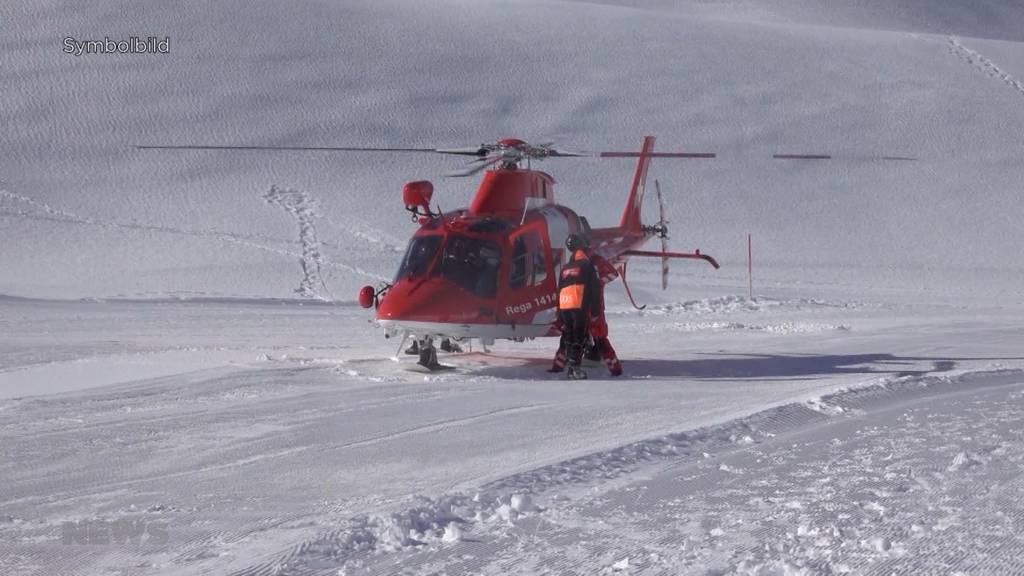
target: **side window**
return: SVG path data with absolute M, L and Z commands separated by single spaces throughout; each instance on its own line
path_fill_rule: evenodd
M 532 262 L 533 266 L 532 275 L 532 285 L 538 286 L 543 284 L 547 277 L 546 261 L 543 243 L 537 235 L 532 235 L 531 238 L 533 241 Z
M 514 242 L 510 270 L 510 277 L 509 284 L 512 289 L 520 289 L 527 285 L 529 273 L 529 254 L 524 236 L 518 236 Z
M 513 241 L 512 254 L 509 277 L 509 286 L 513 289 L 519 289 L 529 286 L 541 286 L 547 278 L 547 259 L 540 235 L 536 232 L 528 232 L 519 236 Z

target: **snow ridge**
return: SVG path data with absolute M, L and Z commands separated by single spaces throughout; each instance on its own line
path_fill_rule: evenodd
M 830 324 L 799 322 L 786 322 L 775 324 L 750 324 L 735 322 L 728 322 L 715 321 L 711 322 L 675 322 L 668 329 L 681 332 L 720 331 L 735 331 L 760 332 L 778 334 L 790 334 L 813 333 L 836 331 L 844 332 L 852 330 L 851 326 L 843 324 Z
M 638 314 L 675 314 L 698 315 L 750 312 L 766 312 L 783 307 L 798 310 L 824 308 L 855 309 L 866 308 L 865 304 L 854 302 L 835 302 L 818 299 L 799 298 L 795 299 L 781 299 L 759 296 L 752 298 L 736 295 L 725 296 L 650 306 Z M 626 312 L 634 313 L 631 309 Z

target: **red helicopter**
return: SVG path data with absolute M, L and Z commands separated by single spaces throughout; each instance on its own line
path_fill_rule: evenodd
M 487 169 L 470 207 L 443 213 L 431 210 L 433 187 L 428 181 L 409 182 L 403 188 L 403 203 L 420 227 L 411 240 L 393 282 L 377 289 L 368 285 L 359 292 L 359 303 L 366 308 L 376 307 L 376 321 L 386 329 L 388 336 L 402 335 L 401 349 L 406 339 L 413 335 L 420 365 L 430 369 L 440 368 L 434 342 L 478 338 L 486 345 L 497 339 L 522 340 L 528 338 L 559 335 L 555 325 L 559 270 L 569 257 L 564 244 L 570 233 L 586 236 L 593 252 L 609 262 L 611 271 L 601 276 L 605 284 L 620 276 L 632 302 L 625 276 L 629 257 L 658 257 L 663 261 L 663 287 L 667 286 L 669 259 L 701 259 L 718 268 L 715 258 L 699 252 L 683 253 L 667 251 L 668 228 L 663 216 L 656 225 L 644 225 L 640 217 L 649 163 L 652 158 L 714 158 L 714 153 L 654 153 L 655 138 L 647 135 L 639 152 L 604 152 L 592 154 L 559 151 L 547 146 L 534 146 L 517 139 L 501 139 L 495 144 L 469 149 L 399 149 L 479 156 L 468 168 L 450 175 L 467 176 Z M 638 158 L 636 170 L 618 227 L 591 228 L 587 220 L 568 207 L 555 203 L 553 178 L 549 174 L 530 168 L 530 161 L 554 157 Z M 645 251 L 638 249 L 655 236 L 662 239 L 661 251 Z
M 518 340 L 559 335 L 555 323 L 557 300 L 557 281 L 561 267 L 568 259 L 564 242 L 571 233 L 588 238 L 592 251 L 610 264 L 601 279 L 605 284 L 621 276 L 628 298 L 638 309 L 625 278 L 630 257 L 652 257 L 662 259 L 662 289 L 666 289 L 670 259 L 700 259 L 719 269 L 716 259 L 697 250 L 691 253 L 670 252 L 667 248 L 668 231 L 660 191 L 656 189 L 662 216 L 656 224 L 646 226 L 640 217 L 649 164 L 652 158 L 715 159 L 714 153 L 654 152 L 654 136 L 646 136 L 640 151 L 584 153 L 561 151 L 545 144 L 536 146 L 512 137 L 470 148 L 412 148 L 176 145 L 135 146 L 139 149 L 340 151 L 349 152 L 427 152 L 478 157 L 464 169 L 447 175 L 467 176 L 486 171 L 470 207 L 442 213 L 431 208 L 433 185 L 427 181 L 410 182 L 403 187 L 403 204 L 420 227 L 412 237 L 393 282 L 380 287 L 364 286 L 359 293 L 359 303 L 366 308 L 376 307 L 376 321 L 385 328 L 387 337 L 402 335 L 399 351 L 411 336 L 421 366 L 431 370 L 443 368 L 437 361 L 436 340 L 446 349 L 453 340 L 480 339 L 485 346 L 497 339 Z M 584 217 L 554 201 L 554 179 L 547 173 L 531 169 L 531 161 L 560 157 L 637 158 L 636 169 L 618 227 L 592 228 Z M 803 154 L 774 154 L 774 160 L 830 160 L 832 155 Z M 661 251 L 640 250 L 642 245 L 656 237 L 661 239 Z M 860 160 L 916 160 L 912 158 L 891 156 L 861 156 Z

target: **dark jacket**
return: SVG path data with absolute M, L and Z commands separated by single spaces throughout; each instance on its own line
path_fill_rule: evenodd
M 562 267 L 559 280 L 559 310 L 578 309 L 585 311 L 589 315 L 600 313 L 601 301 L 600 297 L 601 283 L 593 264 L 583 251 L 577 251 L 569 262 Z

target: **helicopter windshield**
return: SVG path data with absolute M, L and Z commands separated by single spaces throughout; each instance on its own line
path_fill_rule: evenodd
M 429 268 L 442 242 L 443 237 L 439 235 L 413 236 L 397 274 L 396 281 L 413 276 L 421 276 L 429 272 Z
M 490 241 L 466 236 L 450 235 L 445 244 L 439 268 L 433 272 L 482 298 L 492 298 L 496 296 L 498 275 L 501 259 L 501 251 L 498 245 Z

